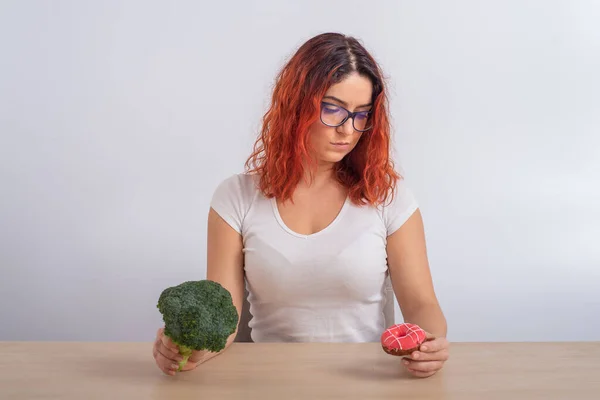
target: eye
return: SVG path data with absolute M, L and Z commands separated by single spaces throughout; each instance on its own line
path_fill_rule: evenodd
M 357 114 L 356 115 L 356 119 L 363 121 L 367 120 L 369 118 L 370 112 L 361 112 Z
M 341 112 L 340 111 L 340 109 L 341 108 L 330 105 L 325 105 L 323 108 L 324 113 L 329 114 L 333 114 Z

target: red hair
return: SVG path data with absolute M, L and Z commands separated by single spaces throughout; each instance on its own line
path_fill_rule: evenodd
M 302 45 L 277 76 L 270 107 L 264 116 L 262 128 L 251 155 L 246 162 L 247 172 L 260 174 L 259 189 L 269 198 L 275 197 L 284 201 L 292 198 L 295 187 L 305 175 L 305 165 L 309 162 L 316 166 L 309 147 L 309 128 L 319 117 L 321 99 L 331 85 L 340 81 L 354 71 L 370 79 L 373 85 L 372 128 L 363 134 L 355 148 L 335 166 L 337 180 L 348 189 L 350 199 L 356 204 L 378 205 L 383 203 L 392 192 L 399 177 L 390 156 L 390 126 L 387 97 L 381 71 L 375 60 L 356 39 L 335 33 L 326 33 L 314 37 Z

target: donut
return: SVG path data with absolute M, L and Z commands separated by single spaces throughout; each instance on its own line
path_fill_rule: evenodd
M 381 344 L 384 351 L 389 354 L 397 356 L 404 356 L 409 354 L 418 349 L 423 342 L 427 340 L 426 332 L 416 324 L 406 323 L 400 323 L 392 326 L 385 330 L 381 336 Z

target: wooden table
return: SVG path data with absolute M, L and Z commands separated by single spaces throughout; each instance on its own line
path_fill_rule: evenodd
M 552 399 L 600 399 L 600 343 L 451 344 L 451 358 L 440 373 L 425 379 L 410 378 L 402 369 L 399 358 L 385 354 L 377 344 L 267 344 L 235 343 L 226 352 L 194 370 L 171 377 L 164 375 L 154 364 L 150 343 L 82 343 L 52 342 L 46 343 L 0 342 L 0 399 L 112 399 L 259 399 L 459 399 L 463 400 Z

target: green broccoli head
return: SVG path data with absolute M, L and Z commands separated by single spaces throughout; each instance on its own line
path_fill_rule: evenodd
M 235 332 L 239 318 L 237 311 L 233 303 L 231 293 L 217 282 L 206 280 L 188 281 L 166 289 L 160 295 L 157 306 L 163 317 L 165 325 L 164 334 L 180 347 L 180 352 L 184 357 L 182 367 L 193 350 L 207 350 L 213 352 L 218 352 L 224 349 L 229 336 Z

